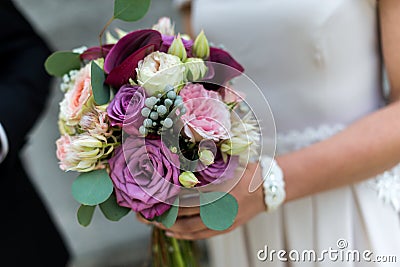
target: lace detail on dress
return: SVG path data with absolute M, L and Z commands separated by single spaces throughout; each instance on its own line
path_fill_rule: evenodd
M 297 150 L 328 138 L 332 136 L 345 128 L 345 126 L 341 124 L 336 124 L 334 125 L 321 125 L 315 128 L 309 127 L 301 131 L 294 130 L 284 134 L 280 133 L 277 134 L 277 154 L 282 154 Z M 377 192 L 378 198 L 388 204 L 392 205 L 397 212 L 400 212 L 400 164 L 393 168 L 377 176 L 366 181 L 367 186 Z
M 379 198 L 383 200 L 386 203 L 392 205 L 397 212 L 400 212 L 400 164 L 394 168 L 379 175 L 374 179 L 368 180 L 368 185 L 372 187 L 377 193 Z
M 322 140 L 326 139 L 340 131 L 346 127 L 341 124 L 336 124 L 334 125 L 321 125 L 315 128 L 309 127 L 301 131 L 293 130 L 287 133 L 282 134 L 280 133 L 277 134 L 277 154 L 282 154 L 300 149 Z

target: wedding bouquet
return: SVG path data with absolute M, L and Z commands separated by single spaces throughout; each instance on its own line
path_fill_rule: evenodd
M 179 207 L 193 205 L 193 198 L 200 207 L 200 214 L 205 226 L 215 230 L 225 230 L 234 223 L 238 207 L 235 198 L 226 192 L 215 190 L 216 186 L 230 180 L 234 181 L 239 161 L 248 158 L 259 135 L 255 121 L 248 115 L 240 116 L 240 107 L 243 103 L 243 95 L 232 88 L 232 80 L 243 72 L 243 68 L 226 50 L 210 45 L 203 31 L 193 41 L 185 34 L 175 34 L 174 27 L 169 18 L 163 17 L 152 28 L 126 32 L 116 29 L 117 37 L 107 31 L 106 42 L 94 47 L 55 52 L 46 60 L 45 67 L 49 74 L 62 77 L 60 86 L 65 95 L 60 104 L 58 125 L 61 137 L 56 141 L 59 166 L 63 171 L 74 171 L 79 173 L 72 186 L 72 195 L 81 205 L 77 212 L 79 224 L 86 226 L 90 224 L 94 210 L 98 206 L 106 218 L 116 222 L 132 211 L 149 220 L 155 220 L 170 228 L 177 218 Z M 167 237 L 161 229 L 153 228 L 153 266 L 196 266 L 192 249 L 192 243 Z M 118 13 L 117 0 L 113 18 L 121 18 L 123 13 Z

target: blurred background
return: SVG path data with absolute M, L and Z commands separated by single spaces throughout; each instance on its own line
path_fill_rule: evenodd
M 49 209 L 56 224 L 60 230 L 71 252 L 73 259 L 70 265 L 75 267 L 132 266 L 141 266 L 148 258 L 148 247 L 150 239 L 150 228 L 138 222 L 135 215 L 131 213 L 118 222 L 109 222 L 101 213 L 98 208 L 95 212 L 93 221 L 87 228 L 78 224 L 76 214 L 79 205 L 71 196 L 71 185 L 77 174 L 64 172 L 59 169 L 55 153 L 56 149 L 55 142 L 59 137 L 57 125 L 58 105 L 62 98 L 58 79 L 54 79 L 50 96 L 47 107 L 32 132 L 23 153 L 27 169 L 30 173 L 34 183 Z M 89 47 L 98 44 L 98 34 L 112 15 L 114 1 L 108 0 L 14 0 L 16 5 L 49 44 L 53 50 L 69 50 L 84 45 Z M 138 22 L 129 23 L 114 21 L 108 29 L 110 30 L 117 27 L 127 31 L 151 27 L 161 16 L 168 16 L 174 21 L 176 31 L 181 31 L 181 24 L 179 14 L 172 4 L 172 0 L 153 0 L 150 9 L 146 16 Z

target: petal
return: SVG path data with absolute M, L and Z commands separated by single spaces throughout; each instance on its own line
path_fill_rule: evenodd
M 147 55 L 154 51 L 157 47 L 153 44 L 149 44 L 141 48 L 124 60 L 121 64 L 114 68 L 112 70 L 106 78 L 105 83 L 115 88 L 118 88 L 125 84 L 127 84 L 130 78 L 134 78 L 136 75 L 136 69 L 138 62 L 144 58 Z
M 105 57 L 106 57 L 114 45 L 115 44 L 105 44 L 107 45 L 103 45 L 102 48 L 99 46 L 97 46 L 89 48 L 79 56 L 83 60 L 94 60 L 98 58 Z
M 105 60 L 104 66 L 104 70 L 109 73 L 116 67 L 122 63 L 128 57 L 139 49 L 143 47 L 148 45 L 153 44 L 155 50 L 158 50 L 161 44 L 162 40 L 161 34 L 157 31 L 153 30 L 137 30 L 126 35 L 117 42 L 110 51 Z

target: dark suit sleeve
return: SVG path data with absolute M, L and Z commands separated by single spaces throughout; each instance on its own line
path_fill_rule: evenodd
M 50 53 L 50 49 L 37 33 L 32 28 L 28 22 L 19 12 L 11 2 L 2 0 L 0 7 L 0 21 L 3 26 L 0 36 L 0 120 L 6 132 L 9 143 L 9 157 L 14 158 L 24 144 L 27 134 L 31 129 L 44 108 L 47 101 L 51 79 L 44 69 L 44 62 Z

